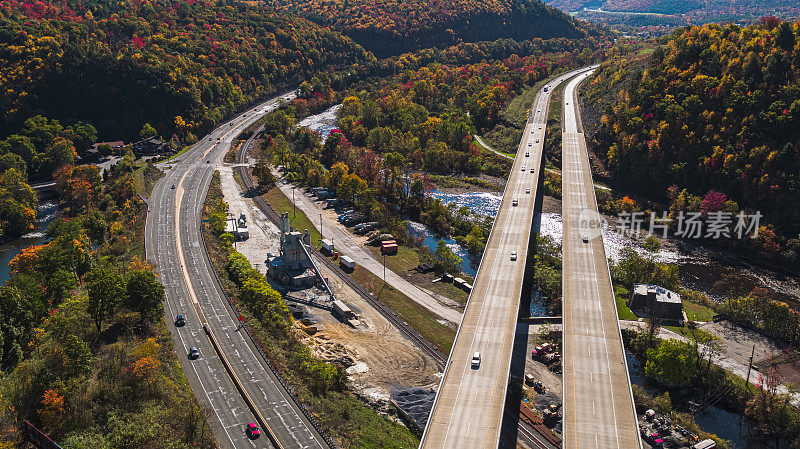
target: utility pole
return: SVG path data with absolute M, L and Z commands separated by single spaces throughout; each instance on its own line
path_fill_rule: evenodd
M 746 381 L 746 387 L 749 392 L 749 379 L 752 367 L 754 355 L 755 348 L 755 344 L 754 343 L 752 350 L 751 355 L 749 359 L 749 363 Z
M 386 262 L 385 264 L 386 256 L 384 252 L 383 257 L 383 272 L 384 284 L 386 284 Z
M 296 216 L 296 212 L 295 195 L 295 191 L 296 187 L 294 186 L 291 187 L 292 191 L 292 195 L 293 211 L 293 220 Z

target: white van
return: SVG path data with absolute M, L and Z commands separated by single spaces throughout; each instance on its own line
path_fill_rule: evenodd
M 471 367 L 474 369 L 479 369 L 481 362 L 481 356 L 480 352 L 475 352 L 473 355 L 471 362 Z

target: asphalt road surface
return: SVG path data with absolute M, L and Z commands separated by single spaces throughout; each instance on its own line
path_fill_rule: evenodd
M 420 447 L 425 448 L 493 448 L 498 446 L 520 299 L 537 193 L 548 109 L 552 89 L 578 71 L 557 78 L 548 83 L 549 91 L 540 90 L 536 97 L 508 180 L 500 207 L 479 268 L 473 290 L 467 305 Z M 471 366 L 471 358 L 476 351 L 481 355 L 480 367 L 476 369 Z M 516 260 L 512 260 L 512 250 L 517 252 Z
M 215 279 L 201 240 L 200 223 L 203 202 L 216 164 L 220 162 L 235 136 L 259 117 L 276 108 L 281 97 L 277 97 L 223 124 L 169 164 L 165 177 L 158 182 L 148 200 L 148 214 L 146 224 L 146 257 L 154 264 L 166 291 L 165 317 L 170 324 L 179 313 L 185 316 L 187 323 L 183 328 L 170 325 L 175 346 L 181 365 L 196 396 L 204 408 L 219 446 L 225 448 L 270 447 L 266 434 L 255 440 L 247 439 L 245 425 L 256 420 L 232 381 L 203 330 L 205 321 L 217 338 L 219 346 L 259 412 L 284 448 L 327 448 L 321 437 L 313 428 L 271 372 L 247 335 L 238 329 L 238 323 Z M 189 361 L 186 355 L 191 346 L 199 347 L 200 359 Z
M 563 448 L 568 449 L 629 449 L 641 447 L 630 384 L 609 272 L 601 234 L 598 230 L 599 218 L 584 134 L 580 126 L 577 102 L 577 86 L 592 73 L 588 71 L 576 77 L 567 84 L 564 93 L 564 123 L 562 139 L 563 282 L 563 404 Z

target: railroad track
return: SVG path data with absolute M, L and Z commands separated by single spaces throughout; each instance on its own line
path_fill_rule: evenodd
M 406 337 L 416 344 L 419 348 L 435 361 L 443 369 L 447 359 L 438 349 L 415 331 L 412 327 L 365 288 L 346 273 L 335 263 L 320 253 L 317 248 L 312 247 L 310 251 L 344 282 L 393 325 Z M 245 190 L 250 191 L 255 189 L 255 184 L 246 165 L 247 161 L 247 156 L 256 138 L 263 131 L 263 126 L 254 131 L 252 135 L 240 148 L 236 156 L 236 170 Z M 555 447 L 537 430 L 532 431 L 521 422 L 518 422 L 518 431 L 536 446 L 535 449 L 551 449 Z M 252 199 L 262 212 L 276 225 L 281 221 L 277 212 L 264 200 L 259 195 Z
M 412 341 L 425 353 L 430 356 L 442 369 L 446 362 L 446 355 L 442 354 L 436 347 L 423 337 L 391 309 L 385 305 L 375 296 L 341 269 L 338 265 L 319 252 L 317 248 L 311 247 L 311 253 L 336 275 L 401 332 L 404 336 Z M 280 221 L 278 213 L 264 200 L 260 196 L 256 196 L 252 199 L 259 208 L 274 224 L 278 225 Z M 262 131 L 263 127 L 254 131 L 253 135 L 242 145 L 236 156 L 236 164 L 247 164 L 247 155 L 250 150 L 257 135 Z M 255 190 L 255 184 L 246 165 L 239 165 L 235 168 L 244 187 L 248 191 Z
M 552 449 L 553 446 L 548 444 L 546 439 L 537 431 L 533 431 L 529 430 L 526 426 L 519 422 L 518 427 L 518 432 L 523 435 L 531 442 L 535 445 L 535 449 Z

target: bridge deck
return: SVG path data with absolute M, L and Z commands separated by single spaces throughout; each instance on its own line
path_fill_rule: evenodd
M 531 116 L 526 126 L 493 228 L 445 372 L 429 422 L 421 443 L 420 448 L 457 448 L 461 449 L 497 447 L 499 438 L 511 359 L 511 351 L 513 343 L 537 193 L 550 92 L 540 91 L 534 101 Z M 480 352 L 482 359 L 480 369 L 471 369 L 471 359 L 474 352 Z M 565 80 L 570 76 L 564 75 L 551 82 L 551 88 Z M 511 251 L 517 251 L 517 260 L 511 260 Z M 512 199 L 518 199 L 518 206 L 512 206 Z
M 596 201 L 584 135 L 578 128 L 576 87 L 589 73 L 572 79 L 564 90 L 564 130 L 562 138 L 563 286 L 563 382 L 564 388 L 563 430 L 564 449 L 602 448 L 629 449 L 641 447 L 630 388 L 630 383 L 621 338 L 613 292 L 601 234 L 593 232 L 580 222 L 590 218 L 598 218 Z M 583 235 L 589 238 L 584 243 Z

